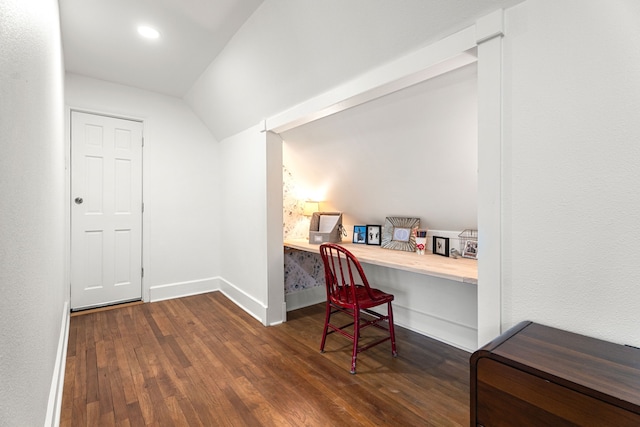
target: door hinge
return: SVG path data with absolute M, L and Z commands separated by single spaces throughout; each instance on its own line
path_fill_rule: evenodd
M 144 147 L 144 137 L 142 137 L 142 147 Z
M 141 276 L 143 279 L 144 275 L 144 268 L 141 268 Z
M 142 213 L 144 213 L 144 203 L 142 203 Z

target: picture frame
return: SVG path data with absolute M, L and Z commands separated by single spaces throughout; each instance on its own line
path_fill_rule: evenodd
M 366 245 L 376 245 L 380 246 L 382 241 L 382 225 L 366 225 Z
M 433 254 L 441 255 L 442 256 L 449 257 L 449 238 L 437 236 L 433 236 L 433 245 L 432 250 Z
M 420 225 L 420 218 L 402 217 L 386 217 L 384 227 L 382 233 L 382 238 L 381 247 L 389 249 L 414 252 L 416 248 L 416 231 Z
M 478 246 L 477 248 L 478 243 L 477 240 L 465 240 L 464 247 L 462 254 L 463 257 L 466 258 L 477 259 L 477 252 Z
M 355 244 L 366 244 L 367 236 L 367 226 L 363 225 L 354 225 L 352 242 Z

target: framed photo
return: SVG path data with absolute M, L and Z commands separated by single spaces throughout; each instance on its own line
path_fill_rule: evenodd
M 389 249 L 400 250 L 414 252 L 416 248 L 416 232 L 420 224 L 420 218 L 387 217 L 383 229 L 381 247 Z
M 353 243 L 358 244 L 365 244 L 367 240 L 367 226 L 363 225 L 355 225 L 353 231 Z
M 449 257 L 449 238 L 436 236 L 433 236 L 433 253 L 447 257 Z
M 367 230 L 366 245 L 381 245 L 382 226 L 378 225 L 366 225 Z
M 475 240 L 466 240 L 465 242 L 463 251 L 462 256 L 466 258 L 478 259 L 477 258 L 477 243 L 479 243 Z

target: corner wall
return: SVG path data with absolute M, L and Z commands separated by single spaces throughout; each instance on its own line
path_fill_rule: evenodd
M 54 0 L 4 0 L 0 17 L 0 53 L 0 201 L 0 347 L 0 423 L 19 426 L 38 426 L 55 424 L 61 397 L 59 383 L 63 380 L 69 289 L 65 279 L 64 199 L 65 195 L 63 68 L 60 37 L 58 2 Z
M 221 141 L 221 169 L 222 179 L 225 184 L 222 188 L 221 201 L 222 206 L 221 239 L 224 243 L 221 252 L 221 290 L 238 305 L 266 325 L 279 323 L 284 320 L 285 310 L 284 306 L 282 218 L 282 144 L 279 136 L 263 131 L 265 126 L 259 125 Z

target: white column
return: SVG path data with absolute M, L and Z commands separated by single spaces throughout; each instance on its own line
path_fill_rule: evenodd
M 278 134 L 271 132 L 265 132 L 266 144 L 266 183 L 267 249 L 268 292 L 267 301 L 267 310 L 265 324 L 272 325 L 280 323 L 286 320 L 286 307 L 284 289 L 284 267 L 283 234 L 282 226 L 283 222 L 282 177 L 282 139 Z
M 478 49 L 478 215 L 479 246 L 478 261 L 478 347 L 483 346 L 501 333 L 502 256 L 501 252 L 502 234 L 502 66 L 503 10 L 499 10 L 478 20 L 476 24 L 476 33 Z

